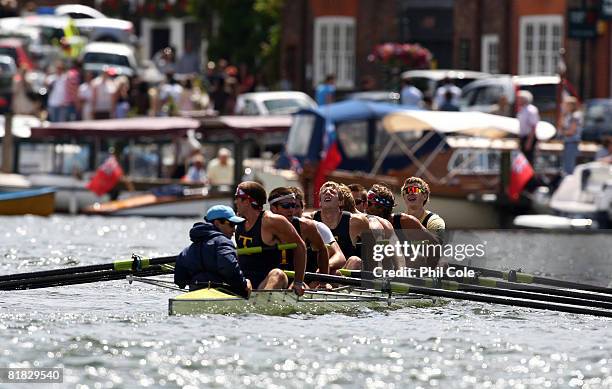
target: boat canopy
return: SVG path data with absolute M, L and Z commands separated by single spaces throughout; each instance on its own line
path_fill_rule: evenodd
M 519 119 L 509 117 L 478 112 L 457 112 L 423 111 L 405 110 L 391 113 L 383 119 L 384 128 L 388 132 L 399 132 L 432 130 L 443 133 L 453 133 L 479 137 L 497 139 L 519 135 Z M 548 140 L 555 136 L 556 130 L 554 126 L 548 122 L 540 121 L 536 128 L 536 135 L 539 140 Z
M 200 119 L 200 124 L 199 131 L 205 136 L 210 133 L 216 133 L 221 132 L 239 137 L 251 134 L 255 135 L 274 132 L 287 132 L 291 126 L 293 119 L 290 115 L 242 116 L 241 116 L 228 116 L 208 117 Z
M 200 127 L 200 121 L 194 119 L 178 117 L 140 117 L 136 118 L 80 121 L 51 123 L 45 126 L 32 127 L 31 132 L 32 138 L 55 137 L 68 136 L 72 137 L 87 136 L 99 137 L 116 136 L 148 136 L 179 135 L 186 134 L 188 130 L 194 130 Z

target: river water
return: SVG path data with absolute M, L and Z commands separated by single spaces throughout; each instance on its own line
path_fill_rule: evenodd
M 50 385 L 0 384 L 0 387 L 117 388 L 150 387 L 182 388 L 237 387 L 406 388 L 432 387 L 483 388 L 612 387 L 612 319 L 608 319 L 467 302 L 451 302 L 441 307 L 404 309 L 386 313 L 365 311 L 353 316 L 341 315 L 270 317 L 257 315 L 181 317 L 168 317 L 166 300 L 177 293 L 141 283 L 111 282 L 25 291 L 0 292 L 0 367 L 63 367 L 63 383 Z M 188 242 L 187 232 L 193 220 L 54 216 L 49 218 L 28 217 L 0 218 L 0 274 L 23 272 L 128 259 L 133 252 L 151 257 L 177 254 Z M 487 244 L 489 254 L 485 262 L 489 267 L 520 266 L 525 270 L 606 285 L 612 273 L 609 235 L 586 236 L 537 234 L 521 232 L 476 232 Z

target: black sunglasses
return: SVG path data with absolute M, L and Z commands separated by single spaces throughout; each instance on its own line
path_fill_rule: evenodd
M 355 205 L 361 205 L 361 204 L 366 202 L 368 200 L 362 199 L 355 199 L 354 202 L 355 200 Z
M 295 203 L 279 203 L 278 206 L 284 209 L 292 209 L 297 208 L 297 204 Z

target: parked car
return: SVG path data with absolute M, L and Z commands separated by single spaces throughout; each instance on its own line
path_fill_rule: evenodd
M 560 80 L 559 76 L 516 76 L 505 75 L 474 81 L 463 88 L 460 103 L 460 109 L 463 111 L 478 111 L 488 113 L 502 113 L 509 116 L 514 116 L 516 112 L 516 94 L 517 90 L 526 90 L 532 93 L 534 98 L 533 103 L 539 110 L 541 119 L 552 123 L 556 123 L 557 90 Z M 508 106 L 505 112 L 499 112 L 500 108 L 499 103 L 502 96 L 505 96 L 508 103 Z
M 12 87 L 13 79 L 16 73 L 16 66 L 14 61 L 12 57 L 5 55 L 0 55 L 0 115 L 6 112 L 10 106 L 10 102 L 12 97 Z
M 114 68 L 117 75 L 124 75 L 128 77 L 132 77 L 136 75 L 138 67 L 134 51 L 132 47 L 121 43 L 99 42 L 93 42 L 86 45 L 81 54 L 81 58 L 84 70 L 92 72 L 97 75 L 109 67 Z
M 238 96 L 234 113 L 242 115 L 281 115 L 290 114 L 304 108 L 316 108 L 317 106 L 314 100 L 303 92 L 293 91 L 281 91 L 277 92 L 257 92 L 242 94 Z
M 584 125 L 582 133 L 582 139 L 586 141 L 601 141 L 603 137 L 612 136 L 612 99 L 592 99 L 586 101 L 584 107 Z
M 396 92 L 390 91 L 363 91 L 361 92 L 356 92 L 350 93 L 344 96 L 344 100 L 359 100 L 377 102 L 391 103 L 396 104 L 400 104 L 400 94 Z
M 491 77 L 492 75 L 488 73 L 465 70 L 435 69 L 433 70 L 415 70 L 407 71 L 402 73 L 402 79 L 410 79 L 415 87 L 416 86 L 426 96 L 433 97 L 435 96 L 435 92 L 445 78 L 451 79 L 455 85 L 461 88 L 472 81 Z
M 6 55 L 12 58 L 17 67 L 22 67 L 28 70 L 32 70 L 35 68 L 33 60 L 30 57 L 22 41 L 18 39 L 14 38 L 6 38 L 4 39 L 0 39 L 0 55 Z
M 75 19 L 74 23 L 82 34 L 88 37 L 89 41 L 96 41 L 115 42 L 127 44 L 136 44 L 137 40 L 132 22 L 126 20 L 110 18 L 87 18 L 83 19 Z
M 74 19 L 103 18 L 107 18 L 104 14 L 97 10 L 91 7 L 79 4 L 63 4 L 65 5 L 60 5 L 55 8 L 54 13 L 55 15 L 64 16 L 68 16 Z

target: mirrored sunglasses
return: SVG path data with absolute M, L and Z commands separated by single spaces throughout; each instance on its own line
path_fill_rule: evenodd
M 413 193 L 415 194 L 422 193 L 426 192 L 421 187 L 415 186 L 410 186 L 405 188 L 404 189 L 404 193 Z

